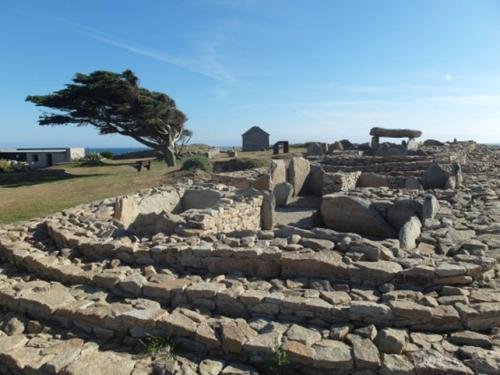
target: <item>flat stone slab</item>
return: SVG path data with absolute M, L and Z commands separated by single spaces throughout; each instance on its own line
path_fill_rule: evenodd
M 378 137 L 401 138 L 417 138 L 421 136 L 422 132 L 418 130 L 404 129 L 392 129 L 377 127 L 371 129 L 369 135 Z

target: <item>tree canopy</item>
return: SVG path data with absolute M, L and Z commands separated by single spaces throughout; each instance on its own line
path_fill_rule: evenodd
M 66 84 L 64 88 L 47 95 L 40 95 L 28 96 L 26 100 L 38 106 L 50 108 L 58 112 L 44 112 L 39 116 L 39 125 L 65 125 L 74 124 L 78 126 L 92 125 L 98 128 L 100 134 L 119 134 L 128 136 L 145 145 L 163 154 L 168 165 L 175 165 L 175 158 L 174 145 L 181 135 L 187 118 L 185 114 L 177 108 L 174 100 L 164 93 L 153 91 L 140 87 L 138 78 L 130 69 L 120 73 L 116 73 L 105 71 L 95 71 L 89 74 L 77 73 L 70 84 Z

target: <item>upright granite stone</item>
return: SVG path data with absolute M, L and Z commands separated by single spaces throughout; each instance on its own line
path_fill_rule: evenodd
M 301 157 L 295 157 L 291 159 L 288 171 L 288 181 L 293 185 L 294 189 L 294 195 L 297 196 L 300 194 L 303 188 L 310 171 L 310 165 L 309 161 Z

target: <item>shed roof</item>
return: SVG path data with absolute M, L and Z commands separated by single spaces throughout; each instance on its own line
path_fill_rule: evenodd
M 259 132 L 263 133 L 267 135 L 269 135 L 269 133 L 268 133 L 258 126 L 254 126 L 250 128 L 245 132 L 241 135 L 243 136 L 249 133 L 254 132 Z
M 59 148 L 52 148 L 54 149 L 46 148 L 39 149 L 31 148 L 20 148 L 14 149 L 16 148 L 12 149 L 0 149 L 0 153 L 20 153 L 18 154 L 27 153 L 57 153 L 66 152 L 67 149 Z

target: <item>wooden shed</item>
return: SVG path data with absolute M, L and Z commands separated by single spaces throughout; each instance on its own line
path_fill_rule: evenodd
M 242 151 L 261 151 L 269 149 L 269 133 L 257 126 L 253 126 L 244 133 L 242 135 Z

